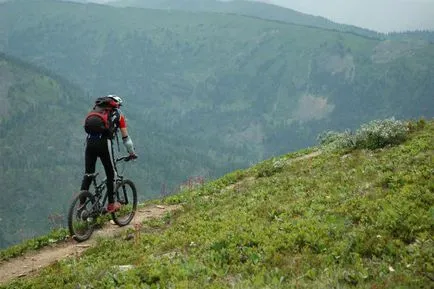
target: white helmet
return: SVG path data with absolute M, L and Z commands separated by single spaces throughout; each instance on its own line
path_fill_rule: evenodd
M 119 96 L 115 95 L 108 95 L 106 96 L 114 100 L 118 105 L 119 106 L 121 106 L 123 102 L 123 101 Z

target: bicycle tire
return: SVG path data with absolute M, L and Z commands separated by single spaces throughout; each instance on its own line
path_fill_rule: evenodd
M 115 223 L 119 226 L 124 226 L 129 224 L 134 217 L 135 213 L 137 209 L 137 193 L 135 185 L 131 180 L 126 179 L 117 184 L 115 188 L 114 193 L 115 201 L 119 202 L 122 205 L 120 210 L 116 212 L 112 213 L 112 218 Z
M 80 193 L 75 197 L 71 203 L 68 213 L 68 226 L 70 234 L 75 241 L 82 242 L 89 239 L 92 234 L 94 230 L 95 224 L 95 219 L 92 217 L 95 200 L 93 195 L 88 191 L 80 191 Z M 84 206 L 80 207 L 80 198 L 86 199 Z

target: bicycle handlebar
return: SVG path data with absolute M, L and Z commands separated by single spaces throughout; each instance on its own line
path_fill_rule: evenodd
M 137 156 L 133 155 L 127 155 L 129 156 L 124 156 L 116 159 L 116 162 L 124 161 L 127 162 L 129 161 L 137 158 Z

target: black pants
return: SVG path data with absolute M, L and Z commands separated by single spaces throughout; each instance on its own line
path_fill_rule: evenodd
M 114 188 L 114 178 L 116 173 L 112 155 L 113 155 L 112 142 L 110 139 L 102 137 L 93 139 L 88 137 L 85 152 L 85 174 L 81 186 L 81 190 L 88 190 L 90 186 L 92 179 L 85 175 L 88 174 L 93 174 L 95 171 L 97 158 L 99 157 L 103 165 L 107 179 L 107 191 L 109 204 L 114 202 L 113 192 Z

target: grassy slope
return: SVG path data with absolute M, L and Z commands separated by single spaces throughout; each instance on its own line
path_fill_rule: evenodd
M 148 222 L 139 242 L 128 242 L 121 239 L 100 240 L 99 245 L 89 251 L 81 258 L 62 261 L 44 270 L 41 275 L 32 279 L 17 281 L 4 288 L 77 288 L 78 284 L 99 288 L 123 287 L 128 288 L 226 288 L 429 288 L 434 272 L 432 256 L 434 252 L 433 239 L 434 185 L 432 177 L 434 121 L 430 121 L 421 129 L 412 132 L 411 138 L 399 146 L 373 151 L 364 150 L 324 152 L 314 158 L 294 159 L 318 149 L 310 149 L 268 160 L 246 170 L 236 171 L 202 187 L 168 197 L 165 201 L 169 203 L 183 202 L 185 209 L 156 221 Z M 134 269 L 122 274 L 115 265 L 134 264 Z

